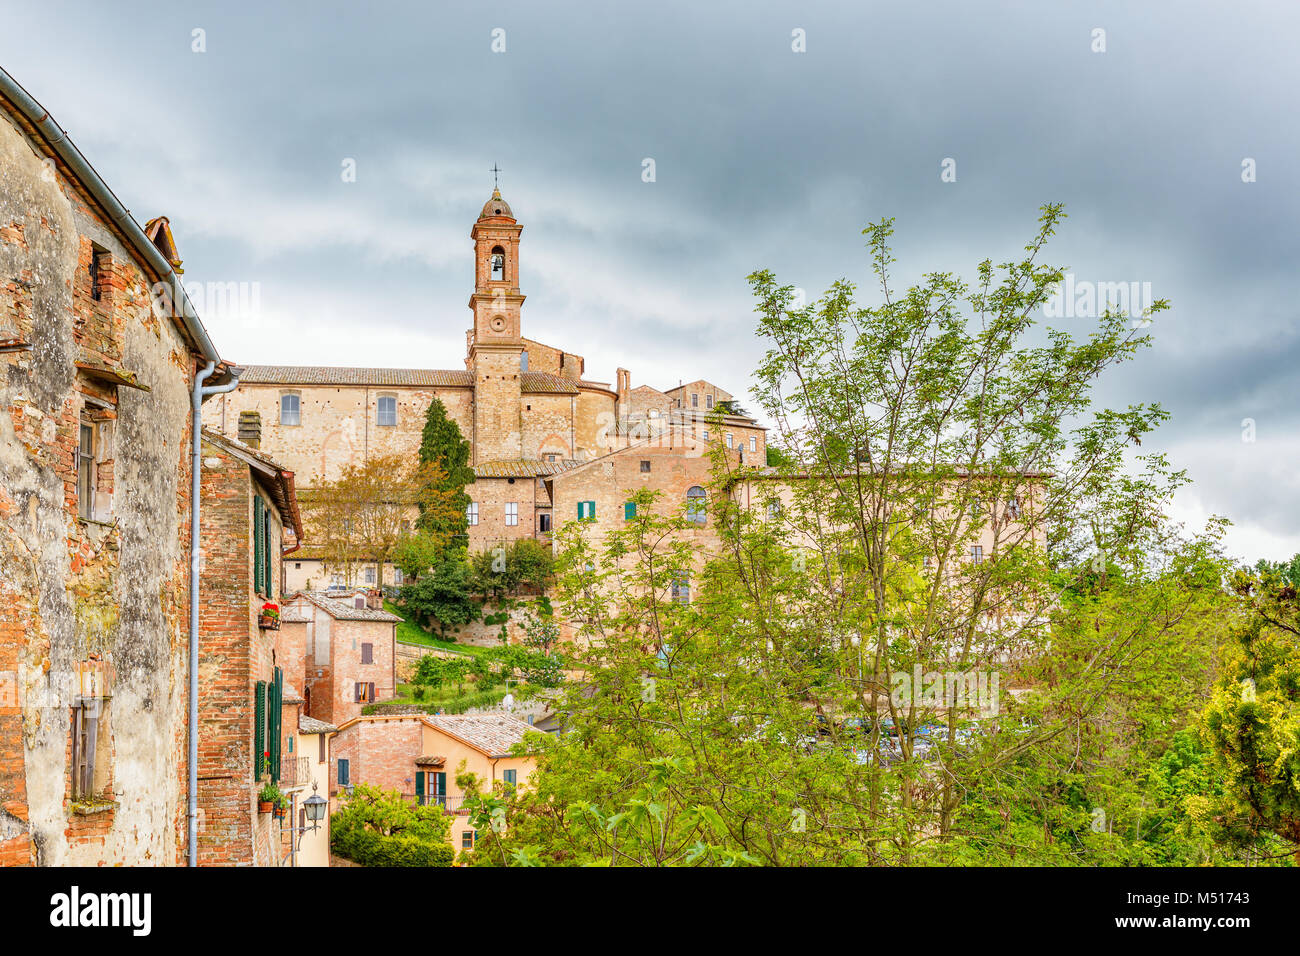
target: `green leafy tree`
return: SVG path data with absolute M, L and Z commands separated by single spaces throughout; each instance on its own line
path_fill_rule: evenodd
M 478 612 L 478 606 L 471 596 L 470 585 L 471 579 L 470 570 L 461 551 L 457 550 L 448 554 L 435 566 L 412 583 L 402 587 L 401 596 L 406 608 L 425 624 L 436 627 L 440 635 L 445 635 L 449 629 L 456 629 L 474 620 Z
M 339 855 L 368 866 L 450 866 L 455 853 L 448 843 L 449 821 L 441 807 L 412 805 L 397 791 L 388 791 L 366 784 L 358 784 L 331 819 L 331 850 Z
M 1258 828 L 1271 832 L 1286 843 L 1300 866 L 1300 603 L 1287 566 L 1264 566 L 1262 570 L 1236 572 L 1231 579 L 1232 590 L 1240 599 L 1241 619 L 1234 632 L 1236 643 L 1205 714 L 1206 729 L 1227 779 L 1233 809 Z

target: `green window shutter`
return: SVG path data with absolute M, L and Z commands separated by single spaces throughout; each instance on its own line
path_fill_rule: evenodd
M 254 579 L 256 593 L 263 594 L 263 585 L 265 559 L 264 548 L 264 507 L 261 497 L 255 494 L 254 499 L 253 533 L 254 545 Z
M 274 599 L 273 580 L 273 555 L 271 530 L 272 526 L 270 508 L 263 508 L 263 522 L 264 584 L 263 593 L 269 598 Z
M 270 737 L 271 744 L 270 751 L 270 774 L 272 782 L 278 782 L 280 778 L 280 768 L 282 739 L 282 711 L 283 673 L 281 668 L 274 668 L 274 682 L 269 689 L 269 699 L 268 704 L 270 712 L 268 722 L 271 728 Z
M 263 773 L 264 765 L 265 740 L 266 694 L 266 682 L 258 681 L 255 686 L 254 741 L 254 780 L 259 779 Z
M 624 512 L 625 520 L 630 520 L 636 517 L 636 503 L 630 501 L 625 503 Z
M 425 772 L 421 771 L 417 771 L 415 775 L 415 784 L 416 788 L 417 804 L 421 805 L 425 805 Z
M 588 501 L 588 517 L 595 519 L 596 514 L 596 501 Z
M 577 505 L 577 516 L 579 520 L 583 519 L 585 516 L 585 502 L 580 501 Z

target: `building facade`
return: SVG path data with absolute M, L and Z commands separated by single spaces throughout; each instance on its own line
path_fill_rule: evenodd
M 139 226 L 42 106 L 0 69 L 0 365 L 0 642 L 0 865 L 172 865 L 183 861 L 185 845 L 191 392 L 197 371 L 212 362 L 214 385 L 228 374 L 179 285 L 180 264 L 164 217 Z
M 304 487 L 335 480 L 345 468 L 392 453 L 416 458 L 428 405 L 439 399 L 471 445 L 475 480 L 469 487 L 469 545 L 476 550 L 529 537 L 549 544 L 553 522 L 568 520 L 568 512 L 556 508 L 551 496 L 555 476 L 653 437 L 683 435 L 728 446 L 745 462 L 762 465 L 766 455 L 765 429 L 736 406 L 730 393 L 701 380 L 663 390 L 644 385 L 632 388 L 630 370 L 618 368 L 613 384 L 589 379 L 582 355 L 523 336 L 520 264 L 522 226 L 498 191 L 493 193 L 471 229 L 475 283 L 468 301 L 471 318 L 463 369 L 250 366 L 243 372 L 238 390 L 213 400 L 204 411 L 207 425 L 230 436 L 254 421 L 264 449 L 295 472 Z M 291 573 L 294 585 L 359 584 L 363 581 L 332 581 L 310 544 L 294 557 Z M 374 585 L 400 583 L 390 567 Z M 679 452 L 684 443 L 666 441 Z

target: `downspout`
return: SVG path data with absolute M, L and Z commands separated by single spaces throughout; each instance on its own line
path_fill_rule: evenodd
M 198 811 L 197 788 L 198 748 L 198 639 L 200 573 L 200 490 L 201 468 L 201 420 L 202 402 L 207 396 L 229 392 L 237 387 L 242 369 L 230 368 L 231 380 L 222 386 L 207 386 L 203 384 L 214 371 L 216 363 L 210 360 L 204 368 L 196 374 L 192 391 L 192 468 L 190 530 L 190 578 L 188 670 L 187 837 L 187 867 L 197 867 L 197 827 Z

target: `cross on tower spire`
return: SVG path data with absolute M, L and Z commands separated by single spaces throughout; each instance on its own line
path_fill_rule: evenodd
M 498 165 L 495 162 L 494 165 L 491 169 L 494 175 L 494 190 L 499 190 L 499 183 L 498 179 L 500 170 Z

